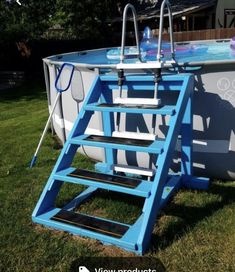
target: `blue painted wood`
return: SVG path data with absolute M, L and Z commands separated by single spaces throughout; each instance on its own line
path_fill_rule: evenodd
M 136 242 L 137 242 L 137 237 L 139 232 L 140 232 L 143 220 L 143 218 L 144 214 L 142 213 L 136 221 L 126 233 L 122 238 L 122 240 L 128 242 L 132 241 L 132 243 L 135 243 L 135 252 L 142 255 L 142 248 L 138 246 Z
M 134 251 L 136 250 L 136 244 L 129 241 L 124 240 L 101 234 L 88 230 L 84 229 L 60 222 L 54 221 L 50 219 L 52 217 L 61 210 L 57 208 L 56 208 L 37 217 L 33 217 L 33 221 L 36 223 L 42 224 L 49 227 L 55 228 L 55 229 L 67 231 L 73 234 L 92 238 L 98 240 L 100 240 L 106 243 L 111 244 L 116 244 L 114 245 L 127 249 L 125 250 Z M 109 220 L 105 220 L 107 221 L 117 223 L 117 222 Z M 128 226 L 130 225 L 123 224 L 123 225 Z
M 179 81 L 180 81 L 182 86 L 184 79 L 184 77 L 186 77 L 189 75 L 186 73 L 182 73 L 180 74 L 162 75 L 162 79 L 160 83 L 160 85 L 167 84 L 171 83 L 170 84 L 174 85 L 174 82 Z M 143 74 L 133 75 L 130 74 L 126 76 L 125 81 L 126 82 L 141 82 L 142 84 L 146 84 L 146 82 L 153 82 L 154 76 L 152 75 Z M 100 78 L 101 81 L 106 82 L 113 81 L 117 83 L 118 78 L 116 74 L 104 74 L 106 75 L 101 75 Z
M 107 174 L 111 174 L 113 171 L 113 166 L 106 163 L 100 162 L 99 162 L 95 164 L 95 171 L 98 172 Z
M 65 205 L 63 209 L 70 211 L 74 210 L 76 208 L 82 204 L 80 203 L 82 203 L 90 197 L 91 197 L 92 194 L 96 192 L 98 188 L 97 187 L 93 187 L 91 186 L 89 187 L 82 192 L 80 194 L 67 204 Z
M 206 189 L 208 186 L 208 179 L 192 177 L 192 95 L 194 83 L 193 75 L 187 74 L 176 74 L 178 75 L 163 76 L 162 80 L 159 86 L 159 91 L 180 91 L 176 106 L 165 105 L 162 109 L 152 110 L 147 110 L 149 114 L 171 115 L 168 132 L 165 141 L 156 140 L 149 147 L 95 142 L 86 140 L 87 135 L 83 135 L 92 115 L 96 111 L 102 112 L 104 136 L 111 136 L 114 129 L 114 112 L 135 113 L 144 114 L 146 110 L 139 109 L 99 108 L 97 103 L 112 103 L 113 89 L 118 89 L 116 76 L 110 75 L 101 76 L 97 77 L 92 86 L 89 93 L 84 102 L 83 106 L 66 143 L 51 174 L 33 213 L 32 217 L 35 222 L 83 236 L 87 236 L 101 241 L 108 244 L 114 244 L 127 250 L 141 254 L 145 252 L 148 246 L 155 221 L 160 209 L 166 205 L 172 195 L 182 186 L 198 189 Z M 73 209 L 99 188 L 144 197 L 146 198 L 141 215 L 121 239 L 115 238 L 51 220 L 52 216 L 60 210 L 55 207 L 55 201 L 60 189 L 64 182 L 67 182 L 89 186 L 89 187 L 64 207 L 68 210 Z M 81 145 L 95 146 L 105 148 L 106 152 L 106 160 L 102 165 L 103 169 L 105 164 L 108 172 L 110 172 L 112 164 L 116 161 L 116 149 L 133 151 L 146 152 L 154 154 L 159 154 L 156 164 L 157 171 L 152 183 L 143 179 L 140 184 L 134 189 L 83 179 L 66 176 L 75 169 L 70 167 L 77 148 Z M 154 86 L 153 76 L 145 75 L 130 76 L 128 75 L 125 80 L 124 89 L 128 87 L 128 92 L 142 90 L 153 92 Z M 182 164 L 180 175 L 169 176 L 169 169 L 180 130 L 182 137 Z
M 102 117 L 102 121 L 103 131 L 105 136 L 112 136 L 113 131 L 115 130 L 114 119 L 114 114 L 110 112 L 103 112 Z M 105 163 L 107 163 L 109 165 L 113 165 L 117 163 L 117 159 L 116 161 L 117 155 L 117 151 L 112 149 L 105 148 Z M 112 93 L 110 92 L 104 92 L 104 90 L 101 94 L 100 101 L 102 103 L 112 103 Z M 87 105 L 85 108 L 86 111 L 87 107 Z
M 183 186 L 186 188 L 200 190 L 207 190 L 209 188 L 210 182 L 209 178 L 203 177 L 194 177 L 194 176 L 189 179 L 190 180 L 184 181 Z
M 127 194 L 134 195 L 142 197 L 149 197 L 152 185 L 152 182 L 147 181 L 143 180 L 142 181 L 135 189 L 104 183 L 90 180 L 67 176 L 67 175 L 75 170 L 76 169 L 71 167 L 56 173 L 54 176 L 55 180 L 60 181 L 68 182 L 76 184 L 80 184 L 88 186 L 96 187 L 102 189 L 119 192 Z
M 188 100 L 181 126 L 181 170 L 182 178 L 184 183 L 190 180 L 193 174 L 192 171 L 192 132 L 193 128 L 192 126 L 193 122 L 192 107 L 192 99 L 193 95 L 191 94 Z
M 83 133 L 87 126 L 92 115 L 92 112 L 85 112 L 84 107 L 82 107 L 79 115 L 71 131 L 58 159 L 52 172 L 43 191 L 35 208 L 32 215 L 34 217 L 39 215 L 45 212 L 54 207 L 55 200 L 61 187 L 63 183 L 61 182 L 55 182 L 54 176 L 56 172 L 67 168 L 70 166 L 79 146 L 71 145 L 69 141 L 72 137 L 77 136 Z M 84 101 L 84 105 L 91 103 L 97 102 L 99 98 L 101 91 L 100 80 L 98 76 L 94 81 L 88 94 Z M 96 92 L 93 91 L 96 90 Z
M 154 93 L 154 86 L 153 82 L 149 82 L 149 83 L 144 85 L 139 83 L 140 84 L 134 83 L 124 84 L 122 88 L 124 92 L 125 90 L 132 91 L 144 91 L 147 93 Z M 177 84 L 173 85 L 167 84 L 161 85 L 158 87 L 158 91 L 160 92 L 165 91 L 180 91 L 181 84 L 179 83 L 181 82 L 177 82 Z M 118 87 L 117 83 L 110 83 L 103 86 L 105 87 L 111 91 L 116 92 L 114 91 L 118 91 Z
M 146 147 L 144 146 L 124 145 L 120 144 L 115 144 L 106 142 L 90 141 L 84 139 L 90 136 L 85 134 L 72 138 L 69 143 L 80 146 L 81 145 L 88 146 L 92 146 L 96 147 L 113 149 L 124 150 L 140 152 L 145 152 L 155 154 L 160 154 L 163 152 L 164 142 L 165 141 L 157 140 L 159 141 L 154 141 L 153 143 Z
M 166 205 L 171 197 L 175 194 L 177 190 L 179 190 L 182 184 L 181 177 L 182 176 L 170 176 L 168 180 L 164 187 L 161 199 L 160 205 L 160 209 L 163 209 Z
M 189 74 L 184 76 L 184 81 L 178 99 L 176 106 L 176 115 L 172 116 L 170 120 L 168 133 L 165 142 L 164 152 L 159 156 L 156 164 L 157 168 L 157 171 L 154 179 L 150 197 L 146 201 L 144 207 L 144 216 L 143 221 L 139 235 L 137 244 L 142 250 L 143 253 L 147 248 L 150 241 L 151 235 L 156 218 L 157 215 L 160 209 L 161 201 L 164 188 L 168 175 L 168 171 L 171 163 L 175 148 L 177 139 L 180 131 L 182 121 L 187 103 L 191 93 L 193 90 L 194 79 L 192 75 Z
M 99 107 L 100 103 L 92 103 L 94 104 L 87 105 L 85 109 L 88 111 L 92 111 L 107 112 L 111 113 L 114 112 L 126 113 L 145 114 L 149 114 L 168 115 L 174 115 L 175 113 L 175 107 L 170 105 L 166 105 L 157 109 L 147 109 L 141 108 L 143 109 L 138 108 L 134 108 L 116 107 Z
M 55 180 L 51 177 L 48 181 L 45 187 L 34 210 L 32 214 L 32 217 L 35 217 L 46 212 L 50 210 L 54 207 L 55 200 L 59 192 L 61 187 L 63 184 L 63 182 L 53 182 L 52 184 L 52 179 L 53 181 Z

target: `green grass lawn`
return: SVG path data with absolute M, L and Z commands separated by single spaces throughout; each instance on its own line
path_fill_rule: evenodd
M 33 224 L 31 220 L 31 214 L 56 160 L 60 151 L 60 146 L 57 139 L 48 134 L 41 150 L 37 165 L 32 170 L 28 167 L 48 115 L 46 96 L 43 83 L 33 81 L 19 88 L 4 91 L 0 91 L 0 237 L 0 271 L 69 271 L 72 263 L 80 256 L 134 256 L 112 246 L 105 246 L 94 240 L 76 237 L 66 233 L 52 230 Z M 235 271 L 235 182 L 214 181 L 208 191 L 198 191 L 180 190 L 171 202 L 160 214 L 154 230 L 151 248 L 146 255 L 158 258 L 169 271 Z M 114 193 L 101 192 L 80 208 L 84 212 L 95 214 L 127 222 L 132 222 L 143 206 L 136 198 L 131 199 Z M 82 187 L 73 185 L 65 187 L 57 200 L 59 206 L 80 191 Z M 80 155 L 76 163 L 91 168 L 93 163 Z

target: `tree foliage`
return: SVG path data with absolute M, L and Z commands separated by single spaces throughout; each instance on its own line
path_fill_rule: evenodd
M 95 39 L 107 35 L 110 30 L 107 21 L 113 17 L 120 16 L 123 9 L 126 3 L 130 2 L 134 4 L 138 3 L 142 5 L 146 5 L 146 2 L 151 3 L 156 2 L 156 0 L 139 0 L 135 1 L 131 0 L 121 0 L 117 1 L 111 0 L 88 0 L 84 1 L 72 0 L 45 0 L 41 1 L 37 0 L 20 0 L 21 6 L 17 4 L 15 0 L 0 0 L 0 31 L 1 39 L 12 39 L 16 40 L 25 39 L 39 38 L 51 28 L 59 28 L 64 30 L 63 34 L 67 37 L 72 37 L 78 39 L 85 39 L 93 37 Z
M 55 9 L 55 4 L 53 0 L 40 1 L 36 0 L 21 0 L 22 6 L 18 5 L 15 1 L 9 1 L 1 0 L 0 5 L 0 31 L 2 39 L 13 39 L 18 40 L 23 38 L 27 39 L 39 37 L 48 27 L 50 17 L 54 13 Z
M 74 37 L 78 39 L 86 39 L 90 37 L 96 38 L 105 34 L 108 28 L 107 22 L 107 18 L 109 18 L 113 8 L 113 0 L 108 0 L 104 1 L 98 0 L 88 0 L 84 1 L 68 0 L 56 0 L 56 10 L 51 19 L 51 25 L 58 25 L 62 27 L 66 32 L 71 34 Z

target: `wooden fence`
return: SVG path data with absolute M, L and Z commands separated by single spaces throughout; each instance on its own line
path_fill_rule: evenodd
M 222 28 L 220 29 L 214 29 L 202 30 L 194 31 L 176 32 L 174 33 L 174 37 L 176 42 L 187 41 L 201 40 L 220 39 L 229 39 L 234 36 L 235 36 L 235 28 Z M 163 38 L 165 40 L 169 40 L 169 35 L 166 33 L 164 33 Z M 155 30 L 154 33 L 156 36 L 158 31 Z

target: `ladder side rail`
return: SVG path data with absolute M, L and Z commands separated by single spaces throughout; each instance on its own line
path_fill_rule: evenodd
M 172 58 L 173 60 L 175 57 L 174 41 L 173 28 L 173 19 L 171 6 L 169 2 L 169 0 L 164 0 L 162 3 L 161 7 L 160 16 L 159 34 L 158 46 L 157 55 L 157 61 L 160 61 L 161 59 L 162 40 L 163 29 L 164 19 L 164 11 L 166 6 L 167 6 L 168 12 L 169 21 L 170 35 L 171 50 Z
M 102 112 L 102 124 L 103 128 L 104 136 L 112 136 L 113 131 L 115 130 L 114 119 L 114 113 L 112 112 Z M 111 169 L 111 166 L 117 163 L 117 150 L 109 149 L 105 149 L 105 162 L 108 166 L 109 169 Z M 113 92 L 107 88 L 103 87 L 102 89 L 102 93 L 100 98 L 100 102 L 103 103 L 113 104 Z
M 133 5 L 131 4 L 127 4 L 125 7 L 123 15 L 122 33 L 121 48 L 120 62 L 122 63 L 124 61 L 125 57 L 125 51 L 126 33 L 127 13 L 129 9 L 131 9 L 133 17 L 134 26 L 135 32 L 136 45 L 138 53 L 138 57 L 141 61 L 140 45 L 139 44 L 139 34 L 137 20 L 137 14 L 135 9 Z
M 137 242 L 138 247 L 143 246 L 142 251 L 143 252 L 147 249 L 151 236 L 156 217 L 160 209 L 161 199 L 165 183 L 168 176 L 168 171 L 171 163 L 179 133 L 180 133 L 181 125 L 185 111 L 186 106 L 194 85 L 194 79 L 192 75 L 188 75 L 188 77 L 183 84 L 176 106 L 176 114 L 170 118 L 169 130 L 166 139 L 165 143 L 164 152 L 160 154 L 156 163 L 156 166 L 158 166 L 157 171 L 153 183 L 150 198 L 146 199 L 143 210 L 143 220 L 141 228 L 139 234 Z
M 97 102 L 100 96 L 101 89 L 99 75 L 97 77 L 90 89 L 90 90 L 86 98 L 79 114 L 77 118 L 65 144 L 61 152 L 53 169 L 45 187 L 41 195 L 33 212 L 32 217 L 35 217 L 39 215 L 52 208 L 58 193 L 63 183 L 55 180 L 54 176 L 57 172 L 62 170 L 70 166 L 79 146 L 71 145 L 70 140 L 74 137 L 83 134 L 92 116 L 93 112 L 86 112 L 85 109 L 86 105 L 89 103 Z
M 193 132 L 193 116 L 192 111 L 193 97 L 193 93 L 189 98 L 182 123 L 181 130 L 181 167 L 182 179 L 183 183 L 187 183 L 193 176 L 193 171 L 192 164 L 193 166 L 192 158 L 192 154 L 193 150 L 192 146 Z

